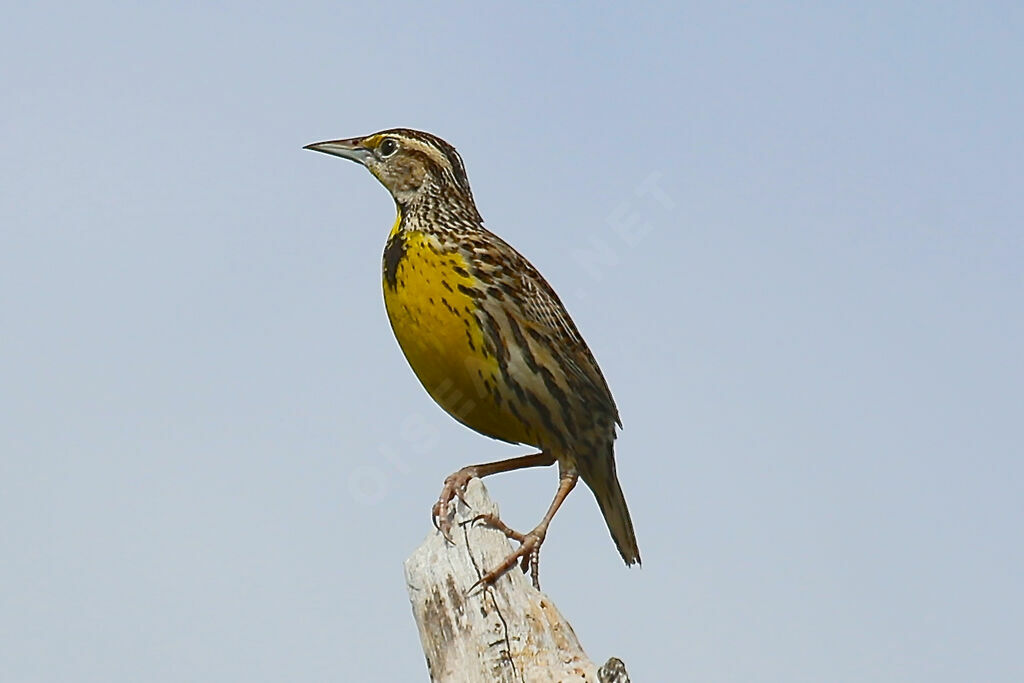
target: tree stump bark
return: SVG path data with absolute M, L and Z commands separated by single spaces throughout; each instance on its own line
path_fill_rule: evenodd
M 549 597 L 537 590 L 517 567 L 508 572 L 491 587 L 470 589 L 487 570 L 496 566 L 513 550 L 509 541 L 500 531 L 473 521 L 479 514 L 498 512 L 479 479 L 471 480 L 465 495 L 467 505 L 457 500 L 452 532 L 455 543 L 450 545 L 439 532 L 433 532 L 405 562 L 406 582 L 431 680 L 437 683 L 542 683 L 546 682 L 629 683 L 623 662 L 612 658 L 599 670 L 584 652 L 570 624 L 561 615 Z

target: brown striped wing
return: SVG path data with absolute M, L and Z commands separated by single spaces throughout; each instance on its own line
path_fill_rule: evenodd
M 482 231 L 478 240 L 464 246 L 466 259 L 475 266 L 474 274 L 487 288 L 495 288 L 503 294 L 500 298 L 489 297 L 485 305 L 495 317 L 514 321 L 524 336 L 529 338 L 526 343 L 551 360 L 564 377 L 564 382 L 584 411 L 591 414 L 583 419 L 620 423 L 617 409 L 606 381 L 592 353 L 554 290 L 532 264 L 512 247 L 492 233 Z

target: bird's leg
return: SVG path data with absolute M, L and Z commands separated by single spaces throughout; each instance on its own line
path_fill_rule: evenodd
M 473 523 L 481 522 L 500 531 L 508 538 L 521 544 L 525 541 L 526 535 L 513 529 L 504 523 L 496 514 L 490 513 L 483 513 L 469 521 Z M 539 553 L 532 553 L 522 557 L 521 562 L 522 571 L 526 574 L 529 570 L 536 586 L 539 582 L 537 565 L 539 560 Z
M 449 516 L 449 505 L 456 497 L 464 503 L 463 494 L 470 480 L 475 477 L 481 478 L 490 475 L 529 467 L 548 466 L 555 462 L 555 457 L 544 452 L 493 462 L 467 466 L 453 473 L 446 478 L 439 498 L 432 508 L 432 518 L 435 526 L 449 542 L 453 542 L 451 535 L 451 522 Z
M 506 572 L 518 563 L 522 562 L 524 573 L 529 565 L 533 586 L 539 590 L 539 552 L 550 523 L 565 499 L 577 483 L 579 476 L 575 469 L 566 469 L 560 466 L 560 482 L 554 498 L 545 516 L 533 530 L 525 534 L 521 534 L 510 529 L 504 523 L 490 515 L 482 516 L 486 522 L 495 526 L 509 537 L 519 541 L 520 547 L 512 553 L 499 565 L 480 578 L 470 589 L 483 585 L 491 585 Z

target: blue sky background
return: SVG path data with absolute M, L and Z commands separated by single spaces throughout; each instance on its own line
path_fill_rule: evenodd
M 0 34 L 0 586 L 0 676 L 5 682 L 426 680 L 425 668 L 403 584 L 401 562 L 430 531 L 429 508 L 445 475 L 462 465 L 525 452 L 469 433 L 433 405 L 404 362 L 385 319 L 379 285 L 380 252 L 395 212 L 386 191 L 356 165 L 301 150 L 302 144 L 400 125 L 431 130 L 459 147 L 488 226 L 526 253 L 561 294 L 608 376 L 626 424 L 616 451 L 645 562 L 641 570 L 623 567 L 588 492 L 580 488 L 555 520 L 544 553 L 541 579 L 595 660 L 621 656 L 637 681 L 1022 681 L 1024 338 L 1024 14 L 1019 3 L 721 3 L 509 9 L 477 5 L 345 7 L 335 3 L 40 3 L 8 7 Z M 488 484 L 510 524 L 529 528 L 539 519 L 557 483 L 554 470 L 506 474 Z

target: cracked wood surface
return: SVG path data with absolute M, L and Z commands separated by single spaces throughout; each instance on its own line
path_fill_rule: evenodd
M 488 569 L 498 565 L 513 548 L 502 532 L 472 521 L 478 514 L 498 511 L 479 479 L 471 480 L 465 495 L 468 506 L 456 500 L 452 534 L 456 544 L 448 544 L 439 532 L 433 532 L 405 562 L 406 582 L 431 680 L 440 683 L 512 682 L 521 683 L 568 681 L 598 683 L 630 681 L 621 662 L 612 659 L 599 670 L 586 655 L 571 627 L 546 595 L 534 589 L 527 577 L 517 568 L 508 572 L 489 589 L 470 588 Z

